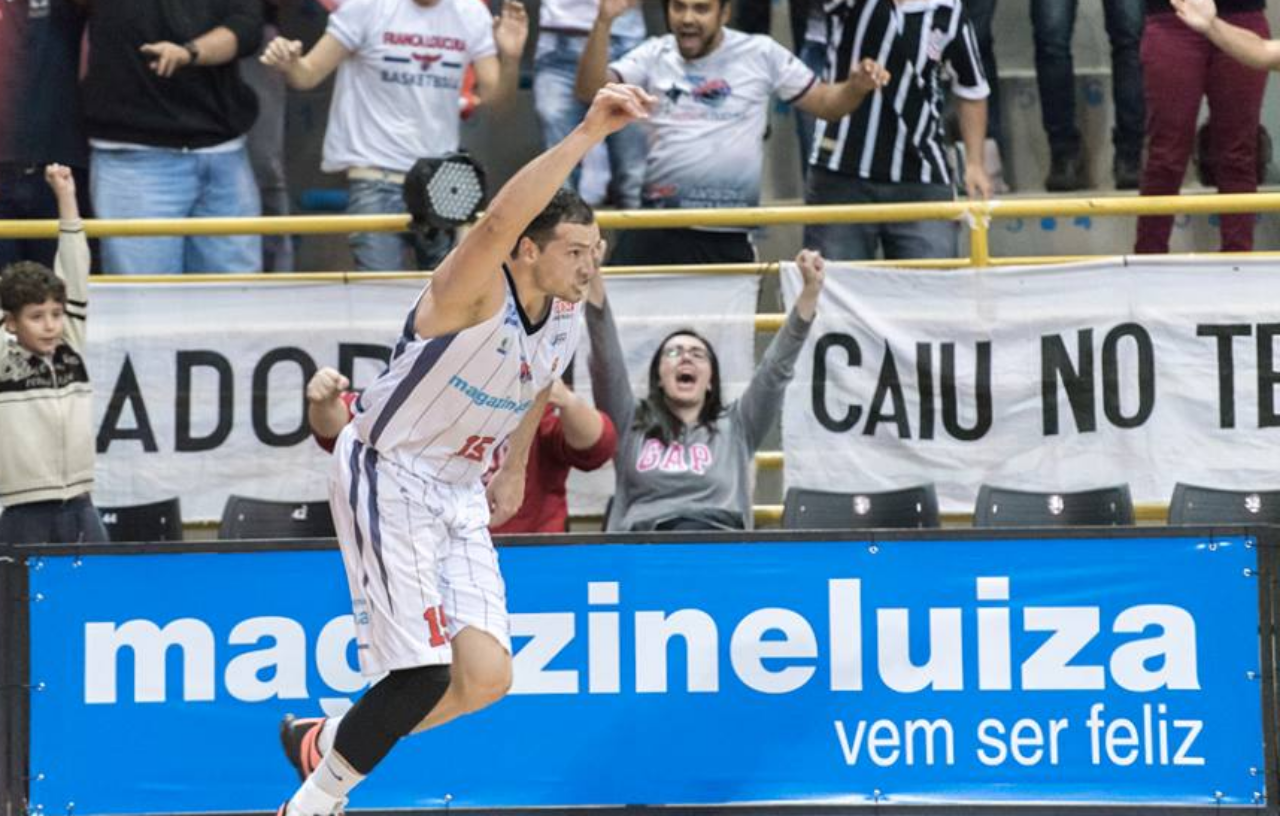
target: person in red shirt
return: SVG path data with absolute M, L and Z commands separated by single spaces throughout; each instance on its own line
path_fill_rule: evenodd
M 528 460 L 523 501 L 517 513 L 502 525 L 490 529 L 494 535 L 525 533 L 558 533 L 567 531 L 568 516 L 566 482 L 571 468 L 587 471 L 598 469 L 613 458 L 617 444 L 616 428 L 608 417 L 577 396 L 562 380 L 552 384 L 549 400 Z M 315 374 L 307 386 L 308 421 L 317 443 L 331 453 L 335 439 L 353 415 L 357 394 L 351 390 L 349 380 L 333 368 L 324 367 Z M 505 450 L 505 441 L 485 476 L 486 481 L 500 466 Z

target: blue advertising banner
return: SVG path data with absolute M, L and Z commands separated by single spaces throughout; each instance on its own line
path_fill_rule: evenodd
M 480 714 L 403 741 L 352 798 L 352 808 L 544 806 L 779 802 L 892 803 L 1032 802 L 1259 805 L 1264 799 L 1256 548 L 1248 538 L 1118 537 L 1087 539 L 914 540 L 885 542 L 756 540 L 724 544 L 580 544 L 503 548 L 516 654 L 511 696 Z M 275 735 L 281 715 L 341 711 L 361 690 L 340 558 L 330 551 L 44 557 L 31 564 L 31 799 L 46 813 L 170 813 L 272 809 L 297 786 Z

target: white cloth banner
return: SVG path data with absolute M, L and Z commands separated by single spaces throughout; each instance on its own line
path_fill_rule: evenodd
M 358 390 L 379 375 L 423 283 L 418 280 L 353 280 L 349 282 L 181 283 L 165 284 L 91 283 L 88 365 L 95 392 L 95 427 L 98 453 L 94 499 L 99 506 L 129 505 L 180 496 L 185 521 L 217 519 L 229 494 L 279 500 L 315 500 L 327 497 L 327 455 L 312 441 L 305 422 L 304 385 L 317 366 L 332 366 L 346 372 Z M 690 324 L 707 333 L 721 352 L 726 379 L 740 391 L 751 375 L 758 276 L 665 276 L 641 279 L 611 279 L 609 286 L 634 380 L 643 388 L 646 360 L 662 333 Z M 611 477 L 570 493 L 573 512 L 597 512 L 612 489 Z M 590 398 L 584 355 L 579 355 L 577 391 Z
M 817 318 L 788 393 L 783 416 L 786 486 L 836 491 L 875 491 L 933 482 L 943 510 L 970 511 L 981 483 L 1030 490 L 1074 490 L 1128 482 L 1135 501 L 1166 502 L 1176 481 L 1227 488 L 1280 487 L 1275 464 L 1280 458 L 1280 362 L 1275 341 L 1280 335 L 1280 291 L 1274 261 L 1133 259 L 1118 262 L 974 270 L 905 270 L 830 264 Z M 789 306 L 800 289 L 798 270 L 784 266 L 782 287 Z

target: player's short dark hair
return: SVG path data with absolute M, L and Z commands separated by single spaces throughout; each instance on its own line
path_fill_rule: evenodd
M 6 266 L 0 273 L 0 308 L 16 316 L 25 306 L 42 304 L 51 299 L 65 306 L 66 300 L 66 284 L 43 264 L 31 261 L 19 261 Z
M 563 223 L 589 225 L 595 222 L 594 210 L 576 192 L 567 188 L 562 188 L 557 191 L 548 205 L 533 219 L 520 236 L 522 240 L 527 237 L 542 249 L 551 241 L 558 226 Z
M 722 9 L 729 4 L 732 0 L 716 0 L 717 4 L 717 9 Z M 664 9 L 668 9 L 670 5 L 670 0 L 663 0 L 663 5 Z

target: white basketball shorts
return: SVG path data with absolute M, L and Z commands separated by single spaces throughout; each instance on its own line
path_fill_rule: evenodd
M 451 663 L 450 639 L 468 625 L 489 633 L 511 653 L 504 582 L 488 530 L 489 510 L 482 484 L 455 485 L 419 476 L 379 456 L 378 452 L 363 444 L 349 424 L 336 442 L 330 478 L 330 501 L 351 594 L 361 674 L 372 677 L 392 670 Z

